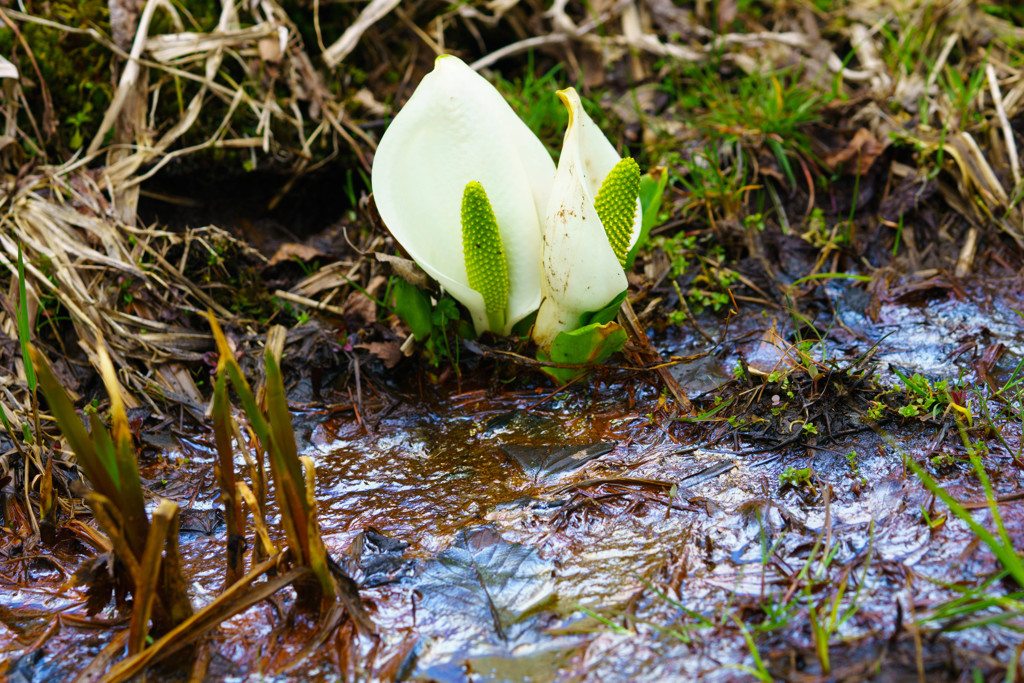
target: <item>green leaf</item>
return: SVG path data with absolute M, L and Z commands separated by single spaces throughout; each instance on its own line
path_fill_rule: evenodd
M 586 312 L 581 316 L 581 322 L 580 327 L 585 327 L 594 323 L 603 324 L 613 321 L 627 295 L 628 290 L 624 290 L 604 307 L 596 311 Z
M 635 261 L 638 250 L 648 242 L 650 232 L 657 221 L 668 180 L 668 170 L 662 166 L 651 170 L 640 178 L 639 197 L 641 203 L 642 219 L 640 234 L 626 257 L 625 270 L 631 269 Z
M 429 336 L 433 328 L 431 303 L 428 296 L 420 289 L 400 277 L 394 277 L 393 282 L 391 307 L 394 312 L 409 328 L 417 340 L 423 341 Z
M 460 318 L 460 312 L 455 301 L 447 296 L 442 296 L 434 306 L 431 315 L 432 324 L 436 327 L 443 330 L 447 326 L 449 322 Z
M 468 284 L 483 297 L 490 328 L 496 332 L 504 329 L 510 286 L 508 266 L 496 217 L 483 187 L 479 182 L 471 181 L 465 187 L 461 207 L 462 239 Z
M 640 183 L 639 167 L 633 158 L 627 157 L 620 160 L 606 176 L 595 199 L 595 208 L 607 235 L 610 244 L 621 265 L 625 265 L 633 230 Z
M 98 492 L 114 501 L 118 500 L 122 484 L 120 478 L 120 471 L 117 465 L 116 453 L 113 441 L 110 434 L 95 407 L 90 405 L 85 407 L 85 412 L 89 420 L 89 431 L 96 454 L 103 465 L 104 471 L 108 473 L 115 489 L 109 492 L 100 491 Z
M 538 350 L 538 360 L 577 365 L 600 363 L 614 353 L 622 348 L 627 338 L 626 332 L 616 322 L 594 323 L 570 332 L 560 332 L 551 346 L 550 355 Z M 543 367 L 543 371 L 561 384 L 565 384 L 587 373 L 588 369 L 576 368 Z

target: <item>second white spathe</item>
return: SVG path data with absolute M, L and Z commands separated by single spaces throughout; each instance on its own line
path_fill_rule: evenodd
M 579 96 L 573 87 L 557 92 L 569 112 L 569 122 L 542 228 L 542 297 L 533 332 L 533 339 L 542 350 L 548 350 L 560 332 L 576 330 L 583 314 L 603 308 L 628 287 L 628 282 L 595 208 L 595 199 L 605 178 L 622 158 L 593 121 L 584 111 Z M 642 218 L 638 199 L 629 246 L 638 239 Z

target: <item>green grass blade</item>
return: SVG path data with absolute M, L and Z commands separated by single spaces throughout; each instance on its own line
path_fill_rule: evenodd
M 22 250 L 19 242 L 18 249 L 18 303 L 17 320 L 19 339 L 29 391 L 34 393 L 37 386 L 37 380 L 33 365 L 31 354 L 29 350 L 30 342 L 30 333 L 28 317 L 28 306 L 24 262 Z
M 104 423 L 94 407 L 90 405 L 84 409 L 89 421 L 89 433 L 91 437 L 93 446 L 105 472 L 109 474 L 115 488 L 111 495 L 101 492 L 109 498 L 116 501 L 121 488 L 120 475 L 116 462 L 116 457 L 114 443 Z
M 796 187 L 796 181 L 794 173 L 792 169 L 785 151 L 779 141 L 773 138 L 769 138 L 767 142 L 789 182 L 791 187 Z
M 128 531 L 129 538 L 138 556 L 143 552 L 149 531 L 149 526 L 138 468 L 136 454 L 131 434 L 130 426 L 121 395 L 121 390 L 112 361 L 104 346 L 100 345 L 98 355 L 101 376 L 109 397 L 114 464 L 118 473 L 118 482 L 120 497 L 114 500 L 122 509 Z
M 249 423 L 270 459 L 272 475 L 277 483 L 275 493 L 281 507 L 282 524 L 291 545 L 300 553 L 304 552 L 304 545 L 301 541 L 305 534 L 300 535 L 292 517 L 293 503 L 283 489 L 279 476 L 283 468 L 280 459 L 280 449 L 270 425 L 260 409 L 239 365 L 235 359 L 222 330 L 212 312 L 208 312 L 208 316 L 218 349 L 219 355 L 225 364 L 227 375 L 238 396 Z
M 732 615 L 732 619 L 739 628 L 755 663 L 756 669 L 742 665 L 735 665 L 739 668 L 753 675 L 757 680 L 769 683 L 773 680 L 762 659 L 752 636 L 744 623 L 736 617 Z
M 1000 515 L 991 483 L 983 466 L 980 459 L 977 455 L 971 454 L 969 457 L 977 475 L 983 486 L 986 496 L 987 503 L 1001 540 L 1005 548 L 1013 549 L 1014 545 L 1007 532 Z M 1019 562 L 1020 556 L 1014 553 Z M 1024 588 L 1024 583 L 1020 585 Z
M 990 549 L 1020 586 L 1024 587 L 1024 563 L 1011 545 L 1005 545 L 990 532 L 973 519 L 969 512 L 944 489 L 939 486 L 916 462 L 908 458 L 907 465 L 922 481 L 926 488 L 942 500 L 953 513 L 967 524 L 970 528 Z
M 307 561 L 309 548 L 308 524 L 309 510 L 306 503 L 305 482 L 298 456 L 291 419 L 279 366 L 269 342 L 265 355 L 266 371 L 266 405 L 271 429 L 276 445 L 276 452 L 270 451 L 270 460 L 276 476 L 276 489 L 282 500 L 282 518 L 289 516 L 297 534 L 297 547 Z
M 225 508 L 225 521 L 228 537 L 227 554 L 226 585 L 230 586 L 244 574 L 242 543 L 244 536 L 240 499 L 236 487 L 232 442 L 232 423 L 231 408 L 227 392 L 227 379 L 224 361 L 219 361 L 215 378 L 212 411 L 213 430 L 217 457 L 215 464 L 215 475 L 220 486 Z
M 86 429 L 63 387 L 54 375 L 45 359 L 39 351 L 30 345 L 30 356 L 37 371 L 40 388 L 47 399 L 50 409 L 69 445 L 76 456 L 78 463 L 89 482 L 98 493 L 113 500 L 117 500 L 118 488 L 112 476 L 117 467 L 108 467 L 96 451 L 93 441 Z

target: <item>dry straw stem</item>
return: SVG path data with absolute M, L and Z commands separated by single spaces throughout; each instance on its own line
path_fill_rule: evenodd
M 525 38 L 497 49 L 474 61 L 471 66 L 478 70 L 492 66 L 502 59 L 536 49 L 561 47 L 572 78 L 581 75 L 580 62 L 585 60 L 587 53 L 597 55 L 603 64 L 629 54 L 634 56 L 631 63 L 634 78 L 643 79 L 655 75 L 650 60 L 639 59 L 641 55 L 683 62 L 703 62 L 717 56 L 734 63 L 745 71 L 754 72 L 772 69 L 777 61 L 807 61 L 808 65 L 823 62 L 826 69 L 847 81 L 858 82 L 871 78 L 872 73 L 848 68 L 824 38 L 793 31 L 769 31 L 716 34 L 696 20 L 691 12 L 682 10 L 667 2 L 637 2 L 633 0 L 616 0 L 591 3 L 586 20 L 576 23 L 569 14 L 567 0 L 557 0 L 544 15 L 551 23 L 550 32 Z M 706 41 L 697 47 L 679 40 L 663 40 L 659 33 L 698 37 Z M 457 11 L 466 18 L 481 18 L 481 13 L 470 5 L 463 5 Z M 519 2 L 496 3 L 495 13 L 498 17 L 510 12 Z
M 169 542 L 177 543 L 178 529 L 178 504 L 166 499 L 160 502 L 152 517 L 150 530 L 145 548 L 138 565 L 139 573 L 134 582 L 136 589 L 133 599 L 133 606 L 129 629 L 128 651 L 131 655 L 142 651 L 149 633 L 148 624 L 152 613 L 154 602 L 158 596 L 158 578 L 162 571 L 168 571 L 162 567 L 165 545 Z
M 246 253 L 249 249 L 215 227 L 178 234 L 129 226 L 116 217 L 96 186 L 84 175 L 63 176 L 51 169 L 23 179 L 4 200 L 0 217 L 0 264 L 16 282 L 18 245 L 25 253 L 26 288 L 29 300 L 35 302 L 45 299 L 56 302 L 69 319 L 75 338 L 98 372 L 98 340 L 104 338 L 114 364 L 129 389 L 124 399 L 128 408 L 140 405 L 137 395 L 159 415 L 169 405 L 184 405 L 199 417 L 205 410 L 205 398 L 192 380 L 189 366 L 197 362 L 210 347 L 209 337 L 161 320 L 161 311 L 200 310 L 213 306 L 224 319 L 233 320 L 233 314 L 219 305 L 184 272 L 184 258 L 172 265 L 166 256 L 173 249 L 215 253 L 211 240 Z M 149 306 L 139 299 L 125 307 L 119 287 L 112 284 L 121 279 L 146 290 Z M 0 328 L 11 337 L 17 337 L 13 309 L 0 309 Z M 27 394 L 19 387 L 8 387 L 8 397 L 17 397 L 18 414 L 28 414 Z
M 944 167 L 956 181 L 953 185 L 940 178 L 938 185 L 946 202 L 970 224 L 957 260 L 956 273 L 963 276 L 971 271 L 983 228 L 994 225 L 1024 249 L 1024 209 L 1014 199 L 1022 188 L 1019 154 L 1010 121 L 1024 108 L 1024 81 L 1017 70 L 1008 65 L 1014 60 L 1011 45 L 1024 40 L 1024 30 L 1004 20 L 978 11 L 969 11 L 964 3 L 953 1 L 937 5 L 917 2 L 865 3 L 855 15 L 863 20 L 850 26 L 850 41 L 862 67 L 876 75 L 871 82 L 872 99 L 891 98 L 910 111 L 920 111 L 921 126 L 891 125 L 872 100 L 856 118 L 869 122 L 880 138 L 891 134 L 911 141 L 931 159 L 950 161 Z M 969 68 L 973 65 L 984 70 L 984 88 L 972 95 L 969 105 L 978 115 L 967 121 L 954 97 L 966 95 L 938 86 L 944 70 Z M 981 65 L 966 57 L 957 65 L 948 65 L 955 47 L 971 42 L 987 45 Z M 893 51 L 911 48 L 906 43 L 914 36 L 920 37 L 922 43 L 914 49 L 934 57 L 915 60 L 912 68 Z M 900 23 L 899 45 L 894 47 L 883 42 L 881 30 L 895 20 Z M 992 124 L 999 134 L 986 135 Z M 983 149 L 978 140 L 991 143 Z M 894 70 L 884 57 L 897 64 Z M 1013 183 L 1005 186 L 1003 178 Z
M 118 683 L 135 677 L 151 666 L 186 647 L 227 619 L 272 596 L 282 589 L 307 576 L 311 571 L 305 566 L 290 569 L 257 584 L 257 580 L 273 571 L 278 571 L 282 557 L 275 556 L 252 568 L 249 573 L 226 590 L 213 601 L 168 632 L 143 651 L 120 662 L 111 668 L 102 679 L 108 683 Z
M 278 552 L 271 539 L 259 504 L 255 496 L 249 487 L 245 482 L 237 482 L 236 487 L 238 494 L 246 503 L 253 515 L 253 522 L 263 555 L 269 557 L 276 555 Z
M 1024 248 L 1024 208 L 1019 204 L 1011 205 L 1009 192 L 1004 187 L 972 135 L 966 131 L 945 140 L 942 149 L 954 159 L 958 173 L 958 188 L 942 188 L 952 206 L 963 197 L 975 199 L 969 203 L 970 209 L 960 209 L 965 217 L 977 226 L 995 223 L 1022 248 Z M 950 192 L 958 193 L 955 197 L 949 196 Z M 940 144 L 935 143 L 936 150 Z
M 692 409 L 692 405 L 683 388 L 671 373 L 669 366 L 665 364 L 660 354 L 649 341 L 644 327 L 637 317 L 627 296 L 619 310 L 619 320 L 627 331 L 636 350 L 629 352 L 641 362 L 654 365 L 659 376 L 676 400 L 679 410 L 684 413 L 689 413 Z
M 96 135 L 86 152 L 89 157 L 96 154 L 108 132 L 112 129 L 116 120 L 129 97 L 136 89 L 141 70 L 140 58 L 146 42 L 146 36 L 155 11 L 160 5 L 165 5 L 173 17 L 177 18 L 176 11 L 164 0 L 147 0 L 142 12 L 137 33 L 128 58 L 128 62 L 122 73 L 118 87 L 106 112 Z
M 1021 176 L 1020 163 L 1013 132 L 1004 104 L 994 66 L 990 62 L 986 67 L 986 77 L 987 81 L 1004 138 L 1015 184 L 1017 186 L 1021 186 Z
M 339 39 L 324 51 L 323 58 L 326 64 L 332 69 L 336 67 L 350 54 L 366 31 L 393 10 L 400 4 L 400 0 L 372 0 L 360 13 L 355 22 L 347 28 Z

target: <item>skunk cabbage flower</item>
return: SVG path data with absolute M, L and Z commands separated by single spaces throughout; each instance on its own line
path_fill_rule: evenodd
M 543 225 L 542 264 L 542 298 L 532 336 L 543 352 L 548 350 L 560 332 L 572 332 L 584 323 L 584 314 L 601 310 L 627 289 L 628 284 L 623 268 L 626 257 L 639 235 L 642 221 L 639 197 L 639 168 L 633 159 L 620 157 L 605 136 L 585 112 L 574 87 L 557 92 L 568 110 L 569 121 Z
M 434 71 L 427 74 L 381 138 L 373 163 L 371 183 L 378 211 L 393 236 L 419 265 L 470 311 L 477 334 L 487 331 L 507 335 L 514 324 L 538 308 L 540 300 L 541 218 L 550 194 L 556 168 L 545 148 L 490 83 L 455 56 L 443 55 L 436 59 Z

